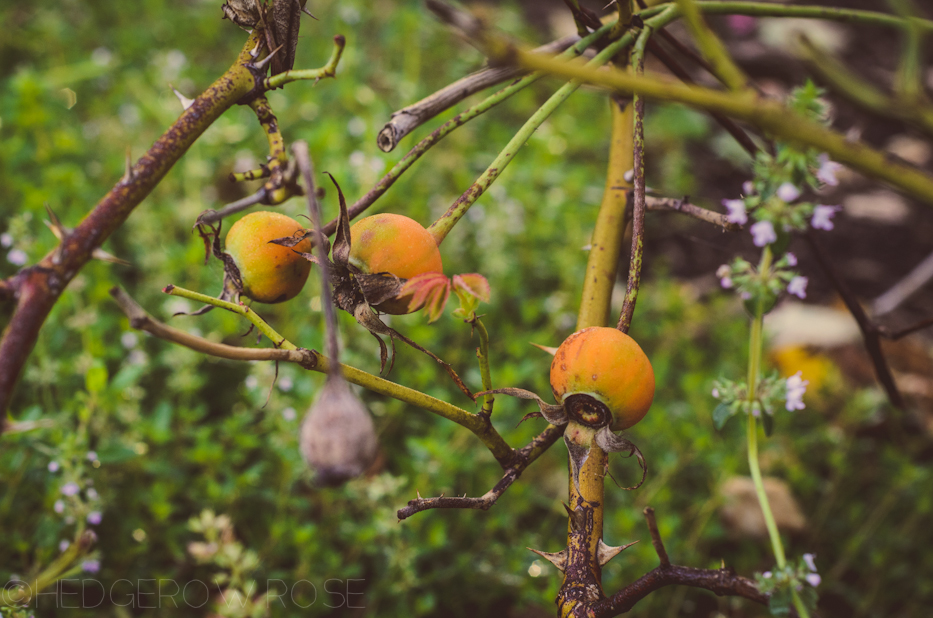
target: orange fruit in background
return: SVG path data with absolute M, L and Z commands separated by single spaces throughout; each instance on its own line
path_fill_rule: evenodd
M 633 426 L 645 416 L 653 400 L 655 388 L 654 372 L 650 362 L 638 344 L 629 336 L 614 328 L 602 327 L 590 327 L 574 333 L 563 342 L 555 354 L 550 370 L 550 382 L 556 401 L 564 406 L 569 415 L 584 424 L 599 426 L 606 424 L 605 413 L 610 412 L 614 420 L 612 429 L 619 430 Z
M 409 279 L 418 275 L 431 272 L 443 272 L 443 266 L 439 249 L 434 238 L 421 224 L 406 216 L 389 213 L 383 213 L 364 218 L 353 224 L 350 231 L 351 239 L 350 263 L 365 273 L 372 274 L 388 272 L 402 279 Z M 382 302 L 377 308 L 383 312 L 397 315 L 409 313 L 408 308 L 411 294 Z
M 269 243 L 271 240 L 290 236 L 303 228 L 297 221 L 283 214 L 266 211 L 259 211 L 248 214 L 236 222 L 228 231 L 225 241 L 225 250 L 233 259 L 241 275 L 243 286 L 242 294 L 256 301 L 269 304 L 286 301 L 296 296 L 302 289 L 309 275 L 311 263 L 295 252 L 309 252 L 313 249 L 310 239 L 305 239 L 291 248 Z

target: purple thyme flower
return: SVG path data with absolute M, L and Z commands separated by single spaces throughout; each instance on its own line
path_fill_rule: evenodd
M 789 203 L 795 201 L 801 194 L 800 190 L 793 184 L 789 182 L 785 182 L 776 190 L 776 195 L 782 200 Z
M 806 298 L 806 290 L 808 282 L 808 278 L 803 276 L 795 276 L 789 283 L 787 287 L 787 292 L 802 299 Z
M 722 203 L 728 211 L 727 220 L 731 223 L 740 225 L 744 225 L 747 221 L 746 206 L 744 201 L 740 199 L 734 199 L 730 200 L 723 200 Z
M 802 380 L 802 371 L 798 372 L 786 380 L 786 409 L 789 411 L 801 410 L 805 408 L 802 398 L 810 381 Z
M 828 231 L 832 230 L 834 226 L 832 219 L 836 212 L 842 209 L 839 206 L 817 205 L 814 210 L 811 220 L 811 225 L 816 229 L 820 229 Z
M 826 185 L 833 186 L 837 186 L 839 182 L 836 176 L 836 172 L 842 168 L 842 165 L 829 159 L 828 153 L 824 153 L 819 156 L 820 166 L 816 173 L 816 176 L 818 180 Z
M 777 241 L 777 236 L 772 223 L 769 221 L 760 221 L 751 226 L 750 230 L 753 236 L 753 242 L 758 247 L 763 247 Z

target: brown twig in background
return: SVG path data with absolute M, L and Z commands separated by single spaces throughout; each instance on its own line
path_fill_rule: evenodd
M 739 596 L 764 605 L 768 604 L 768 596 L 760 592 L 753 581 L 738 575 L 731 568 L 711 569 L 704 569 L 675 565 L 669 565 L 658 567 L 609 597 L 590 606 L 588 616 L 595 618 L 606 618 L 630 611 L 638 602 L 649 594 L 663 587 L 680 585 L 705 589 L 719 596 Z
M 913 333 L 933 325 L 933 317 L 929 317 L 911 326 L 892 332 L 887 327 L 880 325 L 877 326 L 879 334 L 889 340 L 896 340 Z
M 413 104 L 392 113 L 389 121 L 384 126 L 377 136 L 377 145 L 383 152 L 390 152 L 397 146 L 399 141 L 426 121 L 436 116 L 471 95 L 490 87 L 527 73 L 515 67 L 489 67 L 466 76 L 456 81 Z M 536 48 L 533 52 L 548 53 L 557 53 L 565 50 L 581 39 L 576 35 L 570 35 Z
M 678 212 L 708 223 L 721 227 L 728 231 L 737 231 L 742 229 L 741 225 L 729 221 L 727 215 L 702 208 L 689 202 L 689 198 L 662 198 L 646 196 L 646 210 L 661 212 L 669 211 Z
M 653 546 L 660 560 L 661 566 L 667 566 L 671 564 L 660 534 L 655 517 L 655 510 L 651 507 L 646 507 L 643 512 L 648 526 Z
M 632 244 L 626 292 L 617 328 L 624 333 L 628 333 L 633 317 L 639 288 L 644 249 L 644 219 L 646 206 L 645 155 L 644 126 L 645 98 L 636 94 L 633 99 L 634 117 L 634 127 L 633 140 L 634 148 L 633 167 L 634 171 L 633 188 Z M 644 70 L 644 52 L 650 33 L 650 28 L 646 25 L 634 47 L 632 63 L 635 74 L 641 74 Z
M 563 433 L 566 426 L 556 426 L 550 425 L 527 445 L 514 451 L 513 463 L 506 468 L 503 476 L 494 487 L 481 497 L 469 497 L 465 496 L 425 498 L 419 497 L 408 502 L 407 506 L 402 508 L 397 511 L 398 520 L 404 520 L 419 512 L 432 509 L 468 509 L 487 510 L 495 504 L 498 499 L 521 475 L 524 470 L 542 453 L 557 441 Z
M 871 359 L 877 377 L 885 391 L 892 405 L 900 409 L 905 409 L 905 402 L 894 380 L 880 344 L 880 338 L 881 332 L 878 326 L 868 318 L 855 296 L 839 275 L 812 229 L 808 229 L 805 236 L 818 262 L 843 300 L 847 308 L 857 323 L 862 335 L 865 347 Z
M 717 112 L 710 112 L 710 116 L 721 126 L 754 158 L 759 150 L 755 143 L 746 132 L 736 122 L 724 115 Z M 676 77 L 685 83 L 690 84 L 696 83 L 685 69 L 654 40 L 649 40 L 647 49 L 664 64 Z M 667 41 L 677 41 L 672 36 L 668 35 Z
M 706 589 L 720 596 L 740 596 L 762 604 L 768 604 L 768 596 L 760 592 L 753 581 L 735 574 L 734 570 L 723 567 L 719 569 L 701 569 L 671 564 L 658 529 L 653 508 L 646 507 L 644 513 L 654 547 L 661 565 L 611 596 L 600 601 L 589 607 L 589 616 L 604 618 L 621 614 L 631 610 L 636 603 L 655 590 L 672 585 L 682 585 Z

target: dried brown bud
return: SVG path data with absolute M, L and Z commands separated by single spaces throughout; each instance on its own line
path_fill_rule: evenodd
M 377 449 L 377 440 L 370 413 L 359 399 L 351 391 L 347 383 L 338 375 L 331 375 L 305 417 L 300 430 L 300 448 L 305 460 L 316 470 L 318 482 L 325 485 L 337 485 L 362 474 L 374 460 Z

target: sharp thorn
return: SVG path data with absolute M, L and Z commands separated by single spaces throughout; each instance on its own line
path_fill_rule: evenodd
M 131 148 L 128 146 L 126 150 L 125 163 L 125 172 L 121 180 L 125 183 L 133 180 L 134 178 L 131 153 Z
M 305 7 L 301 7 L 301 12 L 305 13 L 305 14 L 314 19 L 320 21 Z
M 176 96 L 180 102 L 184 110 L 187 110 L 195 100 L 188 98 L 170 84 L 169 85 L 173 92 Z
M 621 546 L 609 546 L 601 539 L 599 539 L 598 544 L 597 556 L 600 566 L 604 566 L 613 558 L 626 549 L 637 543 L 637 541 Z
M 548 353 L 553 356 L 555 355 L 558 348 L 540 345 L 532 342 L 528 342 L 533 346 L 543 351 Z
M 130 262 L 119 258 L 99 248 L 92 251 L 92 258 L 102 261 L 127 266 L 131 266 Z
M 568 552 L 566 548 L 560 552 L 550 553 L 552 552 L 545 552 L 531 548 L 526 548 L 547 560 L 563 573 L 565 571 Z
M 284 47 L 284 45 L 281 45 L 272 51 L 262 60 L 253 64 L 253 68 L 260 70 L 264 69 L 272 60 L 276 53 Z
M 257 43 L 252 50 L 250 50 L 249 54 L 253 59 L 257 58 L 259 54 L 259 50 L 261 46 L 261 43 Z
M 46 224 L 58 240 L 62 241 L 69 232 L 63 225 L 48 203 L 46 203 L 45 206 L 49 219 Z

